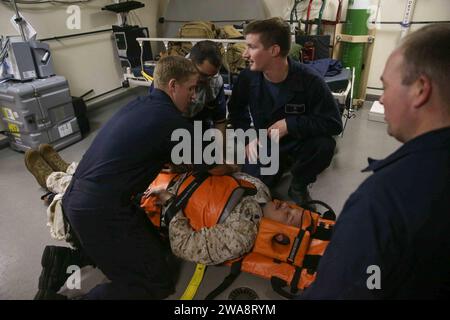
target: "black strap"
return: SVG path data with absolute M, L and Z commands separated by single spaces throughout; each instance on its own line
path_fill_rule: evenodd
M 40 197 L 41 200 L 46 201 L 47 201 L 49 205 L 50 204 L 52 203 L 54 198 L 56 195 L 56 194 L 50 191 L 46 193 Z
M 290 290 L 291 294 L 293 294 L 297 293 L 298 289 L 298 287 L 297 286 L 300 280 L 302 268 L 296 266 L 295 271 L 293 278 L 291 282 Z
M 218 295 L 225 291 L 234 281 L 239 275 L 241 272 L 242 263 L 243 259 L 240 259 L 232 264 L 231 266 L 230 273 L 217 288 L 212 291 L 206 296 L 205 300 L 211 300 L 215 299 Z
M 296 256 L 299 249 L 305 233 L 305 230 L 301 229 L 300 229 L 299 233 L 295 239 L 288 257 L 287 260 L 289 263 L 293 263 L 295 259 L 295 255 Z
M 314 205 L 317 204 L 329 210 L 324 213 L 325 214 L 320 214 L 325 218 L 331 220 L 336 220 L 336 215 L 333 209 L 329 205 L 324 202 L 317 200 L 310 200 L 303 205 L 304 206 L 302 207 L 309 208 L 310 205 Z
M 287 285 L 286 281 L 285 281 L 280 278 L 274 276 L 270 278 L 272 289 L 280 295 L 288 299 L 292 299 L 296 296 L 284 290 L 283 287 L 287 286 Z
M 311 221 L 310 225 L 304 229 L 303 228 L 303 220 L 305 215 L 305 211 L 304 211 L 301 218 L 301 223 L 300 221 L 301 228 L 296 238 L 295 239 L 287 260 L 288 262 L 293 263 L 297 254 L 298 251 L 301 246 L 302 241 L 306 231 L 309 231 L 310 234 L 312 234 L 314 228 L 313 224 L 313 220 L 310 212 L 307 211 L 310 217 L 310 221 Z
M 205 180 L 210 176 L 207 172 L 202 172 L 197 174 L 194 174 L 195 178 L 183 191 L 182 193 L 175 197 L 175 198 L 170 205 L 166 211 L 164 215 L 164 221 L 166 226 L 168 226 L 173 217 L 177 214 L 180 209 L 184 208 L 188 201 L 190 197 L 201 184 Z
M 305 268 L 309 271 L 313 271 L 314 272 L 317 270 L 319 262 L 320 262 L 321 255 L 305 255 L 302 267 Z
M 313 234 L 313 238 L 316 239 L 326 241 L 330 241 L 332 233 L 332 228 L 326 228 L 322 226 L 319 223 L 319 225 L 316 230 L 317 231 Z
M 289 292 L 282 288 L 289 286 L 288 285 L 288 283 L 284 280 L 278 277 L 272 276 L 270 280 L 271 280 L 271 285 L 273 290 L 279 294 L 279 295 L 288 299 L 293 299 L 297 297 L 301 296 L 302 292 L 301 292 L 297 294 L 298 290 L 297 286 L 300 279 L 302 268 L 296 267 L 296 269 L 292 280 L 290 286 L 290 292 Z

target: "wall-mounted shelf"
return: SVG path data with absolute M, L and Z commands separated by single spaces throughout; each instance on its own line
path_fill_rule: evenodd
M 114 4 L 108 5 L 107 5 L 101 8 L 102 10 L 111 11 L 117 13 L 121 13 L 128 12 L 132 10 L 140 8 L 145 7 L 145 4 L 142 3 L 137 1 L 128 1 L 124 2 Z

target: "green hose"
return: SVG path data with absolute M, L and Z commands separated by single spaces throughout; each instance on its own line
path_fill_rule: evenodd
M 323 14 L 326 4 L 326 0 L 322 0 L 322 4 L 319 12 L 318 21 L 317 31 L 317 35 L 320 35 L 321 33 L 322 18 Z

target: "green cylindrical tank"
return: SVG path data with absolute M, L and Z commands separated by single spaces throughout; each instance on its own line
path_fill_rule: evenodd
M 370 13 L 369 8 L 370 0 L 349 0 L 349 4 L 346 17 L 346 22 L 343 29 L 343 33 L 349 35 L 368 35 L 368 21 Z M 359 97 L 362 66 L 364 61 L 364 55 L 365 43 L 343 43 L 342 55 L 341 59 L 344 67 L 355 67 L 354 97 Z

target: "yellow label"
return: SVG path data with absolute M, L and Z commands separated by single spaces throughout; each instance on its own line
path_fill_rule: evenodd
M 2 111 L 5 118 L 13 120 L 15 120 L 14 114 L 13 113 L 11 109 L 4 107 L 2 107 Z
M 20 132 L 19 128 L 16 124 L 10 123 L 8 123 L 8 126 L 9 132 L 18 137 L 20 137 Z

